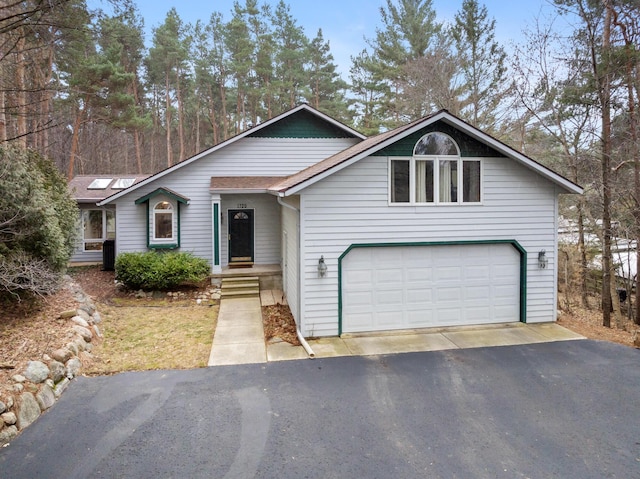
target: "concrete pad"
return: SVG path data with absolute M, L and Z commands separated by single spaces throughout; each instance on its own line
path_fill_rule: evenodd
M 307 359 L 308 355 L 302 346 L 295 346 L 286 342 L 277 342 L 279 343 L 267 344 L 267 357 L 268 361 L 279 361 L 290 360 Z
M 352 356 L 351 352 L 342 339 L 338 337 L 329 337 L 323 338 L 308 340 L 307 341 L 314 353 L 316 358 L 336 357 L 343 356 Z
M 442 334 L 459 348 L 471 348 L 497 346 L 503 346 L 543 342 L 548 341 L 543 336 L 524 327 L 508 327 L 504 328 L 493 328 L 484 330 L 462 331 L 443 332 Z
M 228 325 L 225 327 L 217 327 L 215 332 L 213 341 L 214 347 L 220 344 L 256 343 L 262 343 L 264 346 L 264 331 L 261 323 L 254 322 L 254 324 Z
M 262 306 L 270 306 L 278 304 L 286 305 L 287 303 L 282 290 L 260 290 L 260 301 Z
M 208 362 L 208 366 L 230 365 L 239 364 L 246 364 L 267 363 L 267 358 L 264 343 L 259 347 L 254 343 L 247 343 L 243 344 L 214 345 Z
M 555 323 L 531 323 L 526 326 L 532 330 L 543 336 L 549 340 L 554 341 L 586 339 L 585 337 L 574 332 Z
M 259 298 L 255 297 L 249 298 L 226 298 L 221 302 L 220 307 L 220 312 L 223 313 L 229 311 L 229 312 L 246 311 L 258 311 L 261 309 L 260 302 Z
M 441 334 L 434 333 L 432 334 L 410 334 L 394 336 L 380 336 L 349 338 L 344 339 L 345 344 L 354 355 L 372 355 L 402 353 L 424 351 L 433 351 L 451 349 L 457 348 L 457 346 Z
M 257 323 L 262 324 L 262 315 L 261 311 L 239 310 L 241 311 L 226 311 L 223 313 L 218 315 L 217 327 L 223 327 L 235 325 L 245 325 Z

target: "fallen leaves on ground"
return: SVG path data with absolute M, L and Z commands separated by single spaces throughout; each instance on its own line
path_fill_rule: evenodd
M 262 307 L 263 324 L 264 328 L 265 340 L 268 341 L 278 338 L 293 345 L 300 345 L 296 332 L 295 322 L 288 306 L 280 304 Z

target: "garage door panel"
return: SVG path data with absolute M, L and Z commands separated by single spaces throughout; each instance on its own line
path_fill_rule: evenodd
M 438 304 L 454 303 L 458 305 L 462 297 L 462 291 L 460 286 L 453 287 L 435 287 L 435 298 Z
M 402 268 L 399 268 L 386 268 L 380 269 L 375 272 L 375 280 L 377 285 L 384 286 L 388 284 L 395 285 L 402 283 L 403 279 L 403 272 Z
M 345 297 L 344 302 L 345 307 L 350 309 L 348 310 L 357 312 L 359 309 L 365 311 L 370 311 L 373 300 L 373 294 L 374 294 L 372 290 L 368 290 L 366 291 L 354 291 L 347 297 Z
M 403 304 L 404 300 L 404 290 L 388 290 L 382 294 L 378 295 L 375 300 L 376 306 L 381 306 L 392 305 L 401 308 Z
M 483 285 L 466 287 L 464 291 L 465 293 L 465 301 L 471 301 L 482 300 L 483 302 L 487 302 L 491 295 L 491 289 L 488 285 L 484 284 Z
M 416 289 L 412 288 L 408 288 L 406 298 L 407 306 L 411 307 L 409 306 L 420 304 L 420 305 L 429 304 L 433 301 L 433 292 L 432 288 L 420 288 Z
M 520 254 L 511 244 L 450 245 L 355 248 L 345 256 L 342 266 L 343 304 L 342 331 L 349 332 L 492 323 L 518 321 L 520 312 Z
M 428 281 L 428 282 L 433 280 L 433 269 L 429 266 L 422 267 L 413 265 L 415 266 L 408 266 L 406 270 L 406 277 L 407 281 L 411 282 L 422 281 Z

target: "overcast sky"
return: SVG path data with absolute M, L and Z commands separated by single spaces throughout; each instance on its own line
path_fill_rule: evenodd
M 381 26 L 379 8 L 387 4 L 385 0 L 284 0 L 291 8 L 291 14 L 303 28 L 307 37 L 312 38 L 316 35 L 318 28 L 322 29 L 324 38 L 330 42 L 331 51 L 340 71 L 346 79 L 351 62 L 350 57 L 358 54 L 366 45 L 364 38 L 374 38 L 375 28 Z M 174 6 L 184 22 L 194 23 L 199 19 L 207 23 L 210 16 L 214 11 L 222 13 L 226 21 L 230 18 L 234 0 L 135 0 L 145 23 L 147 44 L 149 44 L 152 29 L 163 22 L 168 11 Z M 547 0 L 486 0 L 480 4 L 486 5 L 490 16 L 496 19 L 496 37 L 508 50 L 511 42 L 521 41 L 521 31 L 528 25 L 532 25 L 541 11 L 549 12 L 551 8 Z M 433 0 L 433 6 L 440 22 L 452 23 L 455 13 L 461 8 L 462 0 Z M 89 0 L 89 5 L 106 6 L 105 0 Z M 275 8 L 279 0 L 258 1 L 270 4 Z M 243 5 L 245 0 L 238 0 Z

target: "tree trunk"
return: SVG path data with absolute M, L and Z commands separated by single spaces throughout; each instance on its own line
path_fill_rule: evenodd
M 78 150 L 79 142 L 79 133 L 83 118 L 84 114 L 84 108 L 79 108 L 76 113 L 75 117 L 70 151 L 67 179 L 69 181 L 73 178 L 75 171 L 75 161 Z
M 17 43 L 16 48 L 16 78 L 17 100 L 17 138 L 20 145 L 25 148 L 27 147 L 27 105 L 25 79 L 25 58 L 24 53 L 25 43 L 24 36 L 20 34 L 20 38 Z
M 581 303 L 583 308 L 589 309 L 587 282 L 587 277 L 588 265 L 585 245 L 584 232 L 583 199 L 580 199 L 578 203 L 578 246 L 580 266 L 580 283 Z
M 167 168 L 173 165 L 171 142 L 171 104 L 170 95 L 169 74 L 168 70 L 165 75 L 165 97 L 166 109 L 165 113 L 166 133 L 166 140 L 167 162 Z
M 0 90 L 0 143 L 5 142 L 7 139 L 6 121 L 5 110 L 5 92 Z M 1 72 L 1 65 L 0 70 Z
M 599 87 L 600 103 L 602 110 L 601 116 L 602 122 L 602 156 L 601 160 L 602 172 L 603 200 L 603 246 L 602 269 L 603 273 L 602 292 L 603 326 L 611 327 L 612 292 L 611 288 L 612 282 L 611 278 L 612 268 L 611 237 L 611 178 L 611 120 L 610 103 L 611 99 L 610 92 L 611 84 L 609 63 L 610 59 L 610 45 L 611 11 L 607 8 L 604 26 L 603 37 L 604 73 L 600 72 L 599 77 L 600 86 Z M 594 70 L 598 73 L 598 67 L 594 64 Z
M 219 134 L 216 116 L 215 109 L 215 103 L 213 97 L 213 89 L 210 84 L 208 87 L 209 91 L 209 120 L 212 127 L 213 145 L 216 145 L 219 141 Z
M 176 94 L 178 106 L 178 128 L 179 142 L 180 148 L 178 161 L 181 161 L 185 159 L 185 153 L 184 130 L 184 115 L 182 97 L 180 85 L 180 69 L 178 68 L 176 72 Z

